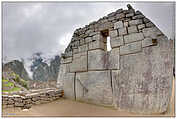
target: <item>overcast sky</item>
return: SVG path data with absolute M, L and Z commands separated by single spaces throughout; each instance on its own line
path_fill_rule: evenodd
M 46 56 L 51 55 L 49 56 L 62 53 L 70 41 L 73 33 L 75 29 L 83 26 L 104 16 L 121 8 L 127 9 L 126 5 L 129 3 L 123 2 L 106 2 L 98 3 L 89 2 L 91 3 L 85 2 L 81 3 L 75 2 L 77 3 L 64 3 L 59 2 L 55 3 L 3 3 L 3 59 L 6 55 L 6 60 L 11 60 L 16 59 L 21 57 L 25 58 L 30 57 L 33 53 L 38 52 L 43 52 Z M 175 32 L 174 33 L 175 25 L 175 3 L 166 3 L 144 2 L 135 3 L 130 3 L 136 10 L 140 10 L 143 14 L 159 27 L 161 31 L 165 33 L 169 38 L 174 38 Z

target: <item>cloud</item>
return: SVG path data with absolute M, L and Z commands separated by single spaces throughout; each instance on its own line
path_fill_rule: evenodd
M 89 2 L 78 2 L 66 3 L 62 2 L 52 3 L 24 3 L 20 2 L 14 3 L 9 3 L 4 2 L 3 5 L 3 59 L 5 56 L 10 60 L 21 57 L 25 58 L 30 57 L 33 53 L 38 52 L 42 52 L 46 54 L 46 56 L 51 55 L 59 54 L 64 51 L 70 41 L 70 39 L 75 29 L 86 25 L 93 21 L 95 21 L 104 16 L 121 8 L 127 9 L 126 6 L 127 3 L 123 2 L 100 2 L 102 3 L 96 2 L 95 3 Z M 168 36 L 173 38 L 174 34 L 174 25 L 175 3 L 149 3 L 151 2 L 146 3 L 140 2 L 142 3 L 131 3 L 134 8 L 138 9 L 144 13 L 148 17 Z

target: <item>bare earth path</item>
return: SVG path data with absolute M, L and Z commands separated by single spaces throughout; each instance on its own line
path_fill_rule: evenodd
M 44 116 L 49 117 L 70 116 L 174 116 L 174 84 L 173 86 L 173 94 L 171 102 L 171 106 L 168 107 L 171 109 L 167 109 L 171 111 L 166 113 L 167 114 L 151 115 L 141 115 L 128 112 L 105 107 L 99 106 L 94 105 L 85 103 L 78 102 L 66 99 L 61 99 L 54 101 L 50 103 L 38 105 L 34 105 L 27 111 L 23 111 L 19 108 L 11 108 L 3 109 L 2 113 L 4 117 L 5 116 L 11 116 L 15 117 L 20 116 L 31 117 L 35 117 L 39 116 L 44 117 Z

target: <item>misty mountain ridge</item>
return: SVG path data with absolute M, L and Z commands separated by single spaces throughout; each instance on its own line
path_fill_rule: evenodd
M 57 79 L 60 63 L 60 56 L 58 55 L 56 55 L 52 57 L 51 56 L 49 57 L 44 56 L 44 54 L 40 52 L 36 52 L 38 53 L 35 53 L 30 57 L 26 59 L 20 58 L 22 59 L 14 60 L 10 61 L 6 63 L 3 63 L 3 67 L 7 67 L 9 68 L 19 75 L 20 77 L 23 76 L 22 78 L 25 80 L 39 80 L 44 81 L 51 80 L 55 80 Z

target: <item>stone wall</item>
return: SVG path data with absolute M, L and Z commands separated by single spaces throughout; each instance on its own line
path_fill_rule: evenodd
M 27 92 L 23 91 L 20 92 L 7 95 L 2 94 L 2 104 L 3 108 L 16 107 L 21 107 L 23 109 L 27 109 L 31 107 L 32 105 L 41 104 L 53 101 L 58 99 L 62 97 L 63 97 L 64 93 L 63 90 L 53 89 L 48 88 L 48 89 L 32 90 Z
M 75 100 L 107 106 L 113 106 L 116 108 L 123 109 L 140 113 L 161 113 L 166 111 L 170 99 L 173 75 L 173 60 L 174 54 L 173 41 L 168 39 L 154 24 L 139 11 L 135 11 L 130 5 L 127 4 L 128 10 L 119 9 L 115 12 L 111 13 L 104 17 L 87 25 L 82 28 L 76 29 L 71 40 L 63 55 L 62 56 L 57 85 L 63 88 L 65 93 L 65 97 Z M 110 42 L 112 50 L 108 52 L 106 47 L 108 35 L 110 38 Z

